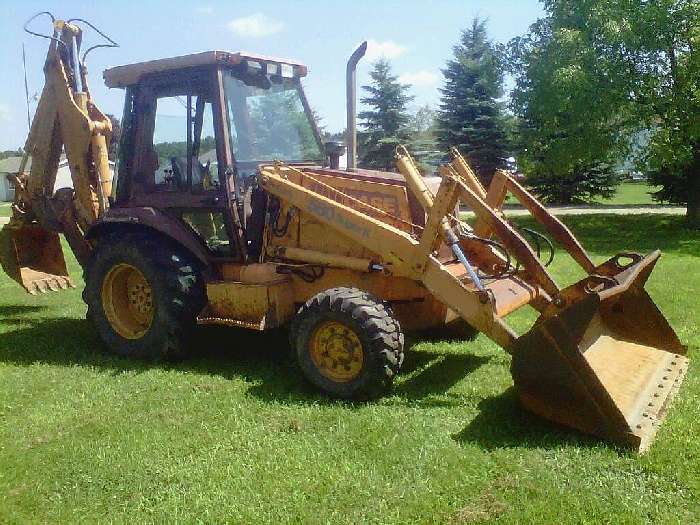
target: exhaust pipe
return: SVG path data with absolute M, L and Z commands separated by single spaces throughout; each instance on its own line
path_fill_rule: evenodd
M 346 96 L 347 118 L 346 138 L 347 150 L 347 169 L 356 169 L 357 146 L 356 127 L 356 66 L 360 59 L 365 55 L 367 48 L 367 41 L 363 41 L 352 54 L 347 62 L 346 75 Z

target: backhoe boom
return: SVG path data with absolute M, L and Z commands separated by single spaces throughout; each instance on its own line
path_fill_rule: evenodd
M 15 176 L 16 188 L 12 218 L 0 235 L 1 260 L 6 272 L 30 292 L 59 289 L 71 284 L 66 269 L 57 233 L 63 233 L 80 263 L 87 262 L 91 248 L 83 234 L 108 209 L 112 183 L 107 146 L 112 130 L 111 121 L 93 104 L 87 84 L 86 69 L 78 60 L 82 31 L 78 26 L 56 19 L 53 24 L 54 32 L 45 62 L 45 83 L 25 146 L 25 154 L 19 173 Z M 62 151 L 66 155 L 73 185 L 72 190 L 53 192 Z M 32 160 L 30 173 L 24 172 L 29 156 Z

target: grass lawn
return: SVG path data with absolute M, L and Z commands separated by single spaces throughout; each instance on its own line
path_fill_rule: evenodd
M 624 182 L 619 185 L 615 196 L 609 199 L 598 199 L 596 202 L 600 204 L 611 205 L 658 205 L 659 203 L 653 200 L 649 192 L 657 191 L 658 187 L 650 185 L 645 182 Z
M 175 522 L 296 523 L 476 523 L 497 520 L 502 523 L 700 523 L 700 375 L 694 365 L 651 451 L 640 457 L 536 418 L 519 408 L 509 373 L 510 357 L 482 336 L 467 344 L 413 342 L 392 395 L 371 404 L 352 404 L 329 401 L 307 386 L 288 355 L 284 334 L 260 334 L 220 329 L 201 331 L 196 359 L 168 366 L 105 356 L 93 329 L 85 320 L 79 289 L 35 298 L 25 295 L 3 275 L 0 279 L 0 522 L 97 522 L 136 523 Z M 698 362 L 700 341 L 697 324 L 700 301 L 700 236 L 683 229 L 681 216 L 596 216 L 564 217 L 597 261 L 621 249 L 647 251 L 660 247 L 665 253 L 646 287 Z M 576 276 L 565 256 L 554 262 L 553 273 L 563 284 Z M 534 317 L 526 311 L 512 320 L 521 330 Z M 69 260 L 78 282 L 76 262 Z
M 663 204 L 653 200 L 649 192 L 659 188 L 651 185 L 645 182 L 623 182 L 617 188 L 616 194 L 612 198 L 606 199 L 598 198 L 592 204 L 625 206 L 628 205 L 656 205 Z M 509 193 L 506 200 L 506 204 L 520 204 L 513 195 Z
M 0 217 L 9 217 L 11 214 L 11 203 L 7 202 L 0 202 Z

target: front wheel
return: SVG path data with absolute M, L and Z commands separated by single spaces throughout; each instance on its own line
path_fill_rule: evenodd
M 391 385 L 402 364 L 404 337 L 398 322 L 393 316 L 389 306 L 368 294 L 354 288 L 334 288 L 315 295 L 301 308 L 292 326 L 291 342 L 296 351 L 299 364 L 305 376 L 316 386 L 333 397 L 361 400 L 375 398 L 386 392 Z
M 87 316 L 95 325 L 99 334 L 111 351 L 122 356 L 171 359 L 184 357 L 188 336 L 195 325 L 195 318 L 205 303 L 204 283 L 197 268 L 184 251 L 172 242 L 155 237 L 137 234 L 126 234 L 122 236 L 113 235 L 100 240 L 86 273 L 86 285 L 83 296 L 88 308 Z

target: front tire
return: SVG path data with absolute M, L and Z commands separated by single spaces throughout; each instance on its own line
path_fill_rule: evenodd
M 188 255 L 172 241 L 142 234 L 110 235 L 99 241 L 86 273 L 86 285 L 83 296 L 88 307 L 87 318 L 94 323 L 100 336 L 110 350 L 120 356 L 156 359 L 178 359 L 184 357 L 188 338 L 195 326 L 195 318 L 205 303 L 204 283 L 198 268 Z
M 304 374 L 311 383 L 333 397 L 347 399 L 364 400 L 378 397 L 388 390 L 400 369 L 403 359 L 404 336 L 388 305 L 366 293 L 352 288 L 334 288 L 318 294 L 309 300 L 300 310 L 292 326 L 291 342 L 296 351 L 298 362 Z

